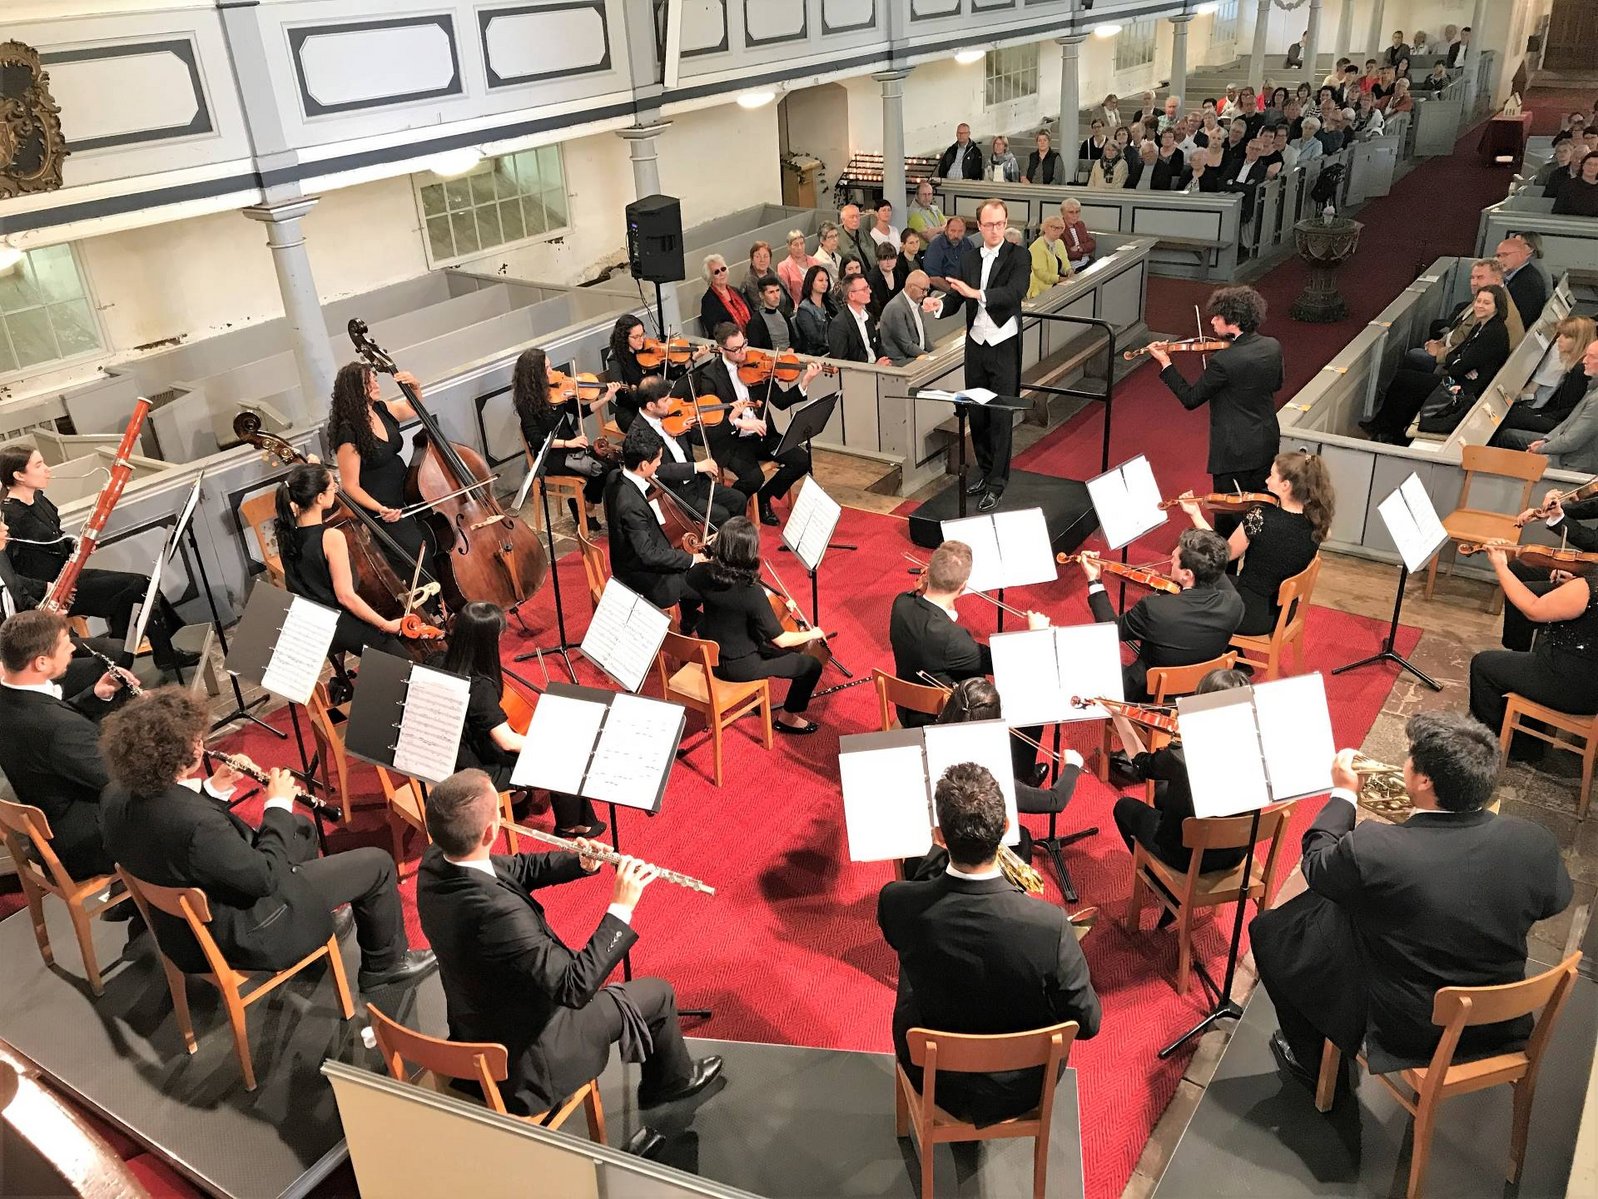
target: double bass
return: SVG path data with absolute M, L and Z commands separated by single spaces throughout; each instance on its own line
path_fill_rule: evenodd
M 530 527 L 504 511 L 493 494 L 491 472 L 482 457 L 471 448 L 448 440 L 414 388 L 403 382 L 398 383 L 423 427 L 413 440 L 414 451 L 405 483 L 407 498 L 426 509 L 423 516 L 440 548 L 436 561 L 446 601 L 456 609 L 470 602 L 491 602 L 509 611 L 535 594 L 545 583 L 551 567 L 544 546 Z M 376 371 L 393 376 L 398 374 L 397 364 L 370 336 L 366 322 L 351 318 L 347 329 L 358 355 Z

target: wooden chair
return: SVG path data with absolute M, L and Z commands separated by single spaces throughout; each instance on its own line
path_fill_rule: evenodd
M 456 1042 L 429 1036 L 403 1026 L 368 1002 L 367 1011 L 380 1053 L 392 1077 L 460 1098 L 462 1093 L 447 1086 L 448 1080 L 474 1081 L 481 1089 L 485 1105 L 497 1113 L 509 1115 L 498 1085 L 508 1077 L 508 1054 L 505 1046 L 497 1043 Z M 585 1112 L 591 1141 L 606 1144 L 605 1119 L 598 1083 L 596 1078 L 584 1084 L 560 1104 L 540 1114 L 513 1117 L 551 1129 L 559 1129 L 580 1106 Z M 414 1074 L 407 1072 L 407 1061 L 419 1067 Z
M 584 524 L 575 531 L 588 588 L 592 604 L 597 608 L 610 574 L 605 550 L 594 541 Z
M 120 867 L 117 874 L 153 930 L 152 909 L 185 921 L 211 969 L 199 976 L 220 991 L 243 1073 L 246 1090 L 253 1091 L 257 1086 L 247 1031 L 245 1009 L 318 960 L 326 957 L 343 1019 L 352 1019 L 355 1010 L 336 934 L 292 966 L 266 978 L 246 994 L 242 989 L 254 972 L 237 971 L 227 963 L 208 928 L 212 913 L 205 893 L 197 888 L 174 888 L 145 883 Z M 186 993 L 187 977 L 163 952 L 159 953 L 187 1051 L 194 1054 L 198 1047 L 191 1020 Z
M 769 678 L 744 683 L 718 679 L 713 671 L 719 660 L 719 645 L 668 630 L 657 658 L 657 668 L 665 700 L 679 703 L 702 716 L 711 734 L 714 759 L 713 783 L 719 787 L 723 777 L 723 730 L 746 713 L 758 711 L 763 721 L 762 738 L 765 750 L 770 751 L 773 745 L 772 710 Z
M 1176 918 L 1178 945 L 1177 992 L 1186 994 L 1192 970 L 1192 923 L 1195 912 L 1237 901 L 1241 890 L 1243 863 L 1225 871 L 1199 872 L 1204 850 L 1245 848 L 1250 842 L 1251 816 L 1207 818 L 1188 818 L 1183 825 L 1183 843 L 1191 852 L 1189 866 L 1182 872 L 1154 856 L 1141 842 L 1135 842 L 1133 855 L 1134 883 L 1128 906 L 1128 925 L 1135 930 L 1139 925 L 1146 897 L 1150 895 Z M 1287 802 L 1262 810 L 1247 898 L 1255 900 L 1259 911 L 1268 907 L 1274 891 L 1284 832 L 1292 804 Z M 1270 840 L 1270 850 L 1262 860 L 1259 846 Z
M 326 683 L 317 683 L 305 707 L 321 767 L 322 781 L 333 795 L 341 810 L 343 824 L 348 825 L 352 818 L 352 802 L 349 781 L 350 770 L 341 728 L 334 718 L 335 706 L 331 700 Z
M 920 1198 L 933 1198 L 935 1147 L 941 1143 L 1034 1137 L 1033 1199 L 1044 1199 L 1053 1103 L 1059 1075 L 1080 1027 L 1074 1020 L 1038 1030 L 1002 1035 L 963 1035 L 912 1027 L 906 1034 L 911 1062 L 924 1070 L 922 1086 L 918 1093 L 901 1066 L 896 1066 L 896 1135 L 913 1139 L 921 1162 Z M 939 1071 L 987 1073 L 1031 1068 L 1043 1066 L 1043 1080 L 1038 1107 L 1022 1115 L 981 1127 L 958 1119 L 936 1105 L 936 1090 Z
M 1238 653 L 1231 649 L 1219 657 L 1191 665 L 1150 668 L 1147 673 L 1145 685 L 1153 704 L 1162 705 L 1177 697 L 1195 693 L 1202 679 L 1212 671 L 1235 668 Z M 1105 721 L 1102 727 L 1102 743 L 1098 766 L 1098 776 L 1101 782 L 1107 782 L 1114 729 L 1111 722 Z M 1154 735 L 1147 741 L 1151 752 L 1164 743 Z M 1152 782 L 1148 788 L 1149 802 L 1153 801 L 1154 788 Z
M 127 891 L 117 886 L 115 874 L 100 875 L 75 881 L 61 863 L 51 844 L 53 835 L 47 817 L 38 807 L 0 800 L 0 837 L 17 871 L 42 959 L 48 966 L 55 963 L 44 915 L 43 897 L 53 894 L 65 904 L 74 927 L 89 985 L 96 996 L 103 994 L 103 983 L 94 948 L 91 921 L 130 897 Z M 32 844 L 33 854 L 29 854 L 23 838 Z
M 534 482 L 528 500 L 534 528 L 542 535 L 544 531 L 544 512 L 543 491 L 548 490 L 550 512 L 552 516 L 560 512 L 564 501 L 570 500 L 576 503 L 578 512 L 586 517 L 587 511 L 583 480 L 574 476 L 558 475 L 547 475 Z M 527 455 L 530 468 L 533 461 L 530 450 Z M 586 521 L 574 522 L 580 525 Z
M 407 828 L 420 832 L 425 842 L 430 844 L 431 840 L 426 825 L 426 801 L 423 792 L 414 779 L 402 775 L 404 782 L 396 784 L 394 774 L 382 766 L 375 766 L 384 796 L 391 836 L 392 852 L 397 866 L 402 867 L 406 857 L 404 844 Z M 507 791 L 499 793 L 502 815 L 507 826 L 513 822 L 511 794 Z M 507 827 L 505 831 L 510 854 L 519 852 L 519 837 Z
M 1483 542 L 1496 539 L 1519 543 L 1521 531 L 1515 524 L 1515 516 L 1529 506 L 1533 487 L 1547 469 L 1549 459 L 1544 455 L 1514 450 L 1465 445 L 1462 449 L 1462 464 L 1465 474 L 1458 507 L 1443 518 L 1442 523 L 1452 542 Z M 1522 480 L 1523 486 L 1520 499 L 1513 512 L 1507 513 L 1468 507 L 1473 479 L 1478 474 Z M 1425 591 L 1426 598 L 1432 598 L 1440 550 L 1428 564 Z M 1495 589 L 1491 607 L 1493 613 L 1501 610 L 1502 592 Z
M 1598 715 L 1572 715 L 1534 702 L 1512 691 L 1507 696 L 1507 705 L 1500 735 L 1501 764 L 1506 763 L 1514 734 L 1520 732 L 1543 741 L 1556 749 L 1581 754 L 1582 772 L 1578 800 L 1577 819 L 1584 819 L 1591 798 L 1595 762 L 1598 758 Z M 1551 726 L 1556 732 L 1548 732 L 1525 721 Z M 1558 736 L 1559 732 L 1568 733 L 1573 740 Z
M 1250 665 L 1264 668 L 1266 679 L 1278 678 L 1284 648 L 1292 647 L 1295 672 L 1304 670 L 1303 639 L 1310 603 L 1323 561 L 1318 552 L 1305 570 L 1283 581 L 1279 586 L 1277 599 L 1279 614 L 1275 627 L 1270 634 L 1261 636 L 1235 635 L 1230 643 Z
M 1579 951 L 1545 972 L 1516 983 L 1478 987 L 1444 987 L 1436 993 L 1431 1021 L 1444 1029 L 1429 1064 L 1397 1072 L 1411 1095 L 1384 1074 L 1376 1075 L 1414 1119 L 1408 1199 L 1418 1199 L 1425 1184 L 1438 1109 L 1449 1098 L 1505 1084 L 1514 1090 L 1507 1182 L 1517 1184 L 1524 1160 L 1538 1073 L 1555 1025 L 1574 982 L 1581 955 Z M 1535 1013 L 1541 1009 L 1524 1050 L 1455 1064 L 1454 1053 L 1465 1028 L 1504 1021 Z M 1318 1111 L 1330 1111 L 1341 1064 L 1341 1052 L 1328 1041 L 1323 1052 L 1315 1099 Z M 1356 1059 L 1369 1070 L 1363 1053 Z
M 934 717 L 942 711 L 948 693 L 941 688 L 908 682 L 877 668 L 873 668 L 871 674 L 878 701 L 880 730 L 886 732 L 900 727 L 895 708 L 902 707 Z
M 242 501 L 239 508 L 240 519 L 243 526 L 254 531 L 269 580 L 280 589 L 285 586 L 284 570 L 276 534 L 276 500 L 275 489 Z

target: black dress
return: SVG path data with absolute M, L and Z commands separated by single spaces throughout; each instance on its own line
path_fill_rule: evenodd
M 687 572 L 688 583 L 703 599 L 703 610 L 697 630 L 698 637 L 716 642 L 721 652 L 715 674 L 722 679 L 741 682 L 767 678 L 787 678 L 792 679 L 783 709 L 791 713 L 804 713 L 823 669 L 821 661 L 804 652 L 776 647 L 772 642 L 784 632 L 764 591 L 755 583 L 728 584 L 718 580 L 712 563 L 698 563 Z
M 1403 437 L 1411 423 L 1431 398 L 1450 381 L 1459 386 L 1462 396 L 1473 400 L 1480 397 L 1509 356 L 1510 349 L 1507 326 L 1502 318 L 1495 317 L 1489 321 L 1475 325 L 1465 339 L 1445 356 L 1441 371 L 1430 371 L 1401 366 L 1392 379 L 1382 404 L 1370 421 L 1362 423 L 1371 433 L 1390 439 Z
M 409 467 L 401 455 L 403 443 L 399 422 L 389 411 L 386 403 L 379 401 L 371 404 L 383 427 L 383 436 L 373 436 L 373 447 L 366 451 L 359 451 L 361 460 L 360 487 L 382 507 L 402 510 L 409 505 L 404 490 Z M 410 577 L 418 551 L 427 548 L 423 568 L 431 571 L 435 547 L 429 530 L 413 515 L 394 522 L 381 522 L 381 528 L 404 550 L 405 558 L 393 557 L 395 566 L 406 579 Z M 356 444 L 345 431 L 345 437 L 334 449 Z
M 1574 619 L 1541 624 L 1531 651 L 1489 650 L 1474 655 L 1470 669 L 1470 709 L 1472 714 L 1496 734 L 1501 728 L 1510 691 L 1562 712 L 1581 715 L 1598 713 L 1598 575 L 1582 577 L 1588 591 L 1586 608 Z
M 659 368 L 649 371 L 638 363 L 636 357 L 629 348 L 624 347 L 613 363 L 610 373 L 612 380 L 621 384 L 612 398 L 612 409 L 617 426 L 625 433 L 630 427 L 640 407 L 639 387 L 648 375 L 661 373 Z
M 287 589 L 292 593 L 338 611 L 339 617 L 330 652 L 359 654 L 368 647 L 402 656 L 405 650 L 398 638 L 366 622 L 342 606 L 337 596 L 322 541 L 328 526 L 316 524 L 297 527 L 294 531 L 294 548 L 291 553 L 288 546 L 280 546 Z
M 574 412 L 570 403 L 555 407 L 535 402 L 530 405 L 531 411 L 520 416 L 521 431 L 528 448 L 536 454 L 553 431 L 556 440 L 570 440 L 576 435 L 572 430 Z M 581 455 L 583 451 L 552 447 L 546 459 L 545 475 L 581 478 L 584 483 L 584 498 L 591 505 L 602 501 L 608 468 L 602 468 L 592 475 L 579 470 L 571 464 L 572 455 Z M 598 461 L 589 450 L 587 457 L 593 461 Z
M 1243 563 L 1235 580 L 1235 586 L 1244 603 L 1244 616 L 1236 632 L 1249 636 L 1267 635 L 1273 631 L 1280 614 L 1277 598 L 1281 583 L 1307 569 L 1318 550 L 1310 521 L 1301 513 L 1292 513 L 1270 505 L 1257 505 L 1246 514 L 1240 525 L 1249 543 Z
M 48 586 L 55 581 L 74 550 L 75 540 L 64 535 L 57 507 L 43 492 L 36 492 L 32 504 L 8 496 L 3 503 L 4 522 L 9 526 L 10 540 L 5 552 L 17 574 Z M 127 634 L 135 607 L 143 602 L 150 578 L 127 572 L 85 567 L 80 573 L 68 615 L 95 616 L 107 621 L 111 637 L 121 641 Z M 184 624 L 159 587 L 156 592 L 156 608 L 145 628 L 157 665 L 169 668 L 175 658 L 170 635 Z

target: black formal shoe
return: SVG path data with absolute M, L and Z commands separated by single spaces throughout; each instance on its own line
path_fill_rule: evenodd
M 997 507 L 1001 497 L 999 492 L 987 491 L 982 497 L 977 506 L 979 511 L 991 511 Z
M 966 486 L 965 490 L 967 495 L 973 496 L 985 493 L 988 488 L 986 476 L 981 476 Z
M 764 525 L 774 527 L 780 524 L 779 519 L 772 508 L 768 505 L 762 505 L 759 510 L 759 516 L 760 522 Z
M 396 984 L 413 982 L 430 973 L 437 968 L 437 960 L 432 950 L 408 950 L 395 966 L 382 971 L 369 971 L 363 967 L 358 973 L 358 988 L 364 992 Z
M 164 672 L 173 672 L 180 669 L 189 669 L 199 664 L 201 660 L 199 653 L 184 650 L 174 647 L 170 655 L 162 655 L 154 659 L 157 667 Z
M 1048 764 L 1040 762 L 1034 765 L 1027 780 L 1030 784 L 1036 787 L 1043 786 L 1048 776 Z
M 348 937 L 354 929 L 355 923 L 352 908 L 347 904 L 333 911 L 333 918 L 334 932 L 337 940 L 342 941 Z
M 601 836 L 607 831 L 608 826 L 605 822 L 596 819 L 591 825 L 567 829 L 555 828 L 555 835 L 568 839 L 583 838 L 592 840 Z
M 656 1092 L 639 1088 L 638 1100 L 640 1107 L 650 1107 L 691 1097 L 704 1089 L 721 1074 L 724 1059 L 717 1055 L 709 1055 L 697 1061 L 689 1078 L 681 1084 Z
M 820 726 L 811 720 L 802 725 L 793 725 L 780 721 L 773 720 L 773 727 L 779 732 L 791 735 L 806 735 L 816 733 Z
M 1119 788 L 1124 788 L 1139 785 L 1144 781 L 1135 772 L 1130 757 L 1123 751 L 1118 750 L 1111 753 L 1108 762 L 1108 772 L 1110 781 Z
M 1278 1065 L 1284 1072 L 1313 1090 L 1317 1087 L 1318 1079 L 1316 1075 L 1297 1059 L 1281 1030 L 1275 1030 L 1271 1035 L 1269 1045 Z
M 666 1141 L 664 1135 L 657 1130 L 646 1125 L 640 1127 L 628 1140 L 623 1148 L 623 1152 L 643 1158 L 654 1158 L 665 1145 Z

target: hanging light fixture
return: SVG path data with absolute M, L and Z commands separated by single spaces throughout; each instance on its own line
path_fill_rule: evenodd
M 1122 32 L 1122 26 L 1114 23 L 1096 26 L 1093 31 L 1095 37 L 1101 39 L 1107 39 L 1115 36 Z
M 961 65 L 972 65 L 982 60 L 985 56 L 985 51 L 981 49 L 966 49 L 955 53 L 954 60 Z
M 446 179 L 462 176 L 474 170 L 484 159 L 483 153 L 475 147 L 467 147 L 440 153 L 424 160 L 423 167 L 435 175 Z
M 1194 11 L 1198 15 L 1212 15 L 1218 12 L 1220 8 L 1219 0 L 1208 0 L 1208 2 L 1199 4 Z
M 757 109 L 774 101 L 776 97 L 776 92 L 771 90 L 762 90 L 742 93 L 737 98 L 737 102 L 740 107 L 750 110 Z

